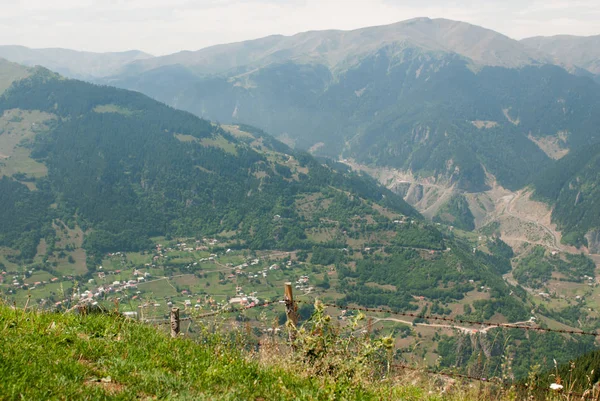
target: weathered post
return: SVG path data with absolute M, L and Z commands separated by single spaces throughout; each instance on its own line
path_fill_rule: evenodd
M 171 331 L 171 337 L 175 338 L 179 335 L 180 329 L 180 323 L 179 308 L 172 308 L 171 311 L 170 315 Z
M 291 325 L 289 333 L 289 337 L 290 341 L 294 341 L 296 337 L 296 332 L 298 321 L 297 305 L 294 301 L 293 297 L 292 284 L 291 282 L 285 282 L 285 290 L 284 299 L 286 307 L 286 315 L 288 323 Z

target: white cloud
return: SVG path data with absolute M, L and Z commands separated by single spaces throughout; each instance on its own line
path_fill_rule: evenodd
M 585 35 L 600 34 L 600 3 L 596 0 L 455 0 L 195 0 L 0 0 L 0 41 L 4 44 L 20 44 L 32 47 L 61 47 L 97 51 L 112 51 L 136 48 L 156 54 L 163 54 L 185 49 L 194 50 L 210 45 L 261 37 L 272 34 L 292 34 L 308 30 L 331 29 L 348 29 L 385 24 L 420 16 L 439 17 L 466 21 L 493 29 L 516 38 L 563 33 Z

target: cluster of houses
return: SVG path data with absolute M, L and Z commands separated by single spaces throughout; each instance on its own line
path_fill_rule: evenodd
M 72 297 L 80 302 L 78 303 L 91 303 L 92 305 L 96 304 L 96 299 L 103 298 L 105 294 L 120 293 L 126 290 L 130 290 L 137 289 L 138 284 L 145 281 L 150 275 L 148 272 L 144 273 L 134 269 L 134 278 L 122 281 L 116 280 L 109 284 L 101 285 L 92 290 L 86 290 L 81 293 L 78 292 Z M 104 280 L 105 276 L 104 272 L 99 272 L 98 277 Z M 141 293 L 139 290 L 136 295 L 131 298 L 136 300 Z M 88 284 L 94 284 L 94 279 L 88 280 Z
M 114 275 L 122 275 L 126 270 L 104 270 L 104 266 L 98 266 L 93 278 L 89 279 L 81 288 L 74 289 L 74 293 L 66 299 L 54 303 L 56 307 L 73 302 L 81 304 L 96 305 L 101 301 L 113 298 L 120 300 L 124 299 L 141 300 L 142 291 L 138 291 L 138 285 L 145 282 L 151 274 L 134 268 L 133 277 L 124 280 Z M 181 295 L 187 298 L 182 302 L 186 307 L 199 309 L 203 305 L 212 308 L 223 308 L 230 304 L 238 304 L 245 307 L 251 307 L 260 303 L 256 292 L 245 294 L 239 286 L 234 297 L 216 303 L 214 299 L 199 299 L 194 303 L 192 294 L 187 290 L 182 290 Z M 251 257 L 235 267 L 232 262 L 222 266 L 230 267 L 232 271 L 228 278 L 234 278 L 238 276 L 245 276 L 251 279 L 266 278 L 270 272 L 292 266 L 292 262 L 276 263 L 262 267 L 260 257 Z M 161 244 L 156 245 L 152 262 L 144 264 L 146 268 L 156 267 L 159 263 L 154 263 L 161 258 L 169 258 L 168 252 L 187 252 L 204 251 L 217 244 L 219 240 L 203 238 L 191 244 L 183 242 L 165 247 Z M 14 289 L 34 289 L 39 286 L 61 280 L 55 276 L 47 281 L 37 281 L 33 284 L 25 284 L 22 276 L 14 276 L 12 282 Z M 203 262 L 212 262 L 217 263 L 218 255 L 214 253 L 206 257 L 189 264 L 189 268 Z M 126 263 L 127 254 L 123 252 L 107 253 L 108 258 L 120 258 L 122 264 Z M 302 276 L 298 282 L 297 288 L 307 289 L 308 285 L 308 276 Z M 0 283 L 8 283 L 9 279 L 6 272 L 0 272 Z M 161 305 L 152 303 L 139 305 L 142 308 L 151 306 L 156 307 Z M 252 272 L 247 271 L 252 267 L 256 267 L 258 271 Z M 63 279 L 74 280 L 73 276 L 64 276 Z M 172 307 L 175 300 L 167 302 L 167 306 Z M 232 249 L 226 249 L 225 254 L 231 253 Z
M 279 264 L 272 264 L 271 266 L 263 268 L 263 269 L 257 272 L 244 272 L 243 269 L 251 266 L 255 266 L 260 263 L 260 259 L 252 259 L 247 262 L 234 267 L 234 271 L 226 277 L 229 279 L 233 279 L 237 276 L 246 276 L 251 279 L 259 278 L 261 277 L 266 278 L 271 270 L 272 271 L 278 270 L 281 268 Z M 291 268 L 292 262 L 288 261 L 286 265 Z
M 299 278 L 295 283 L 295 288 L 301 290 L 305 291 L 310 292 L 314 290 L 314 287 L 310 286 L 309 285 L 309 277 L 305 275 Z
M 161 244 L 156 244 L 155 254 L 152 261 L 157 261 L 162 258 L 168 258 L 167 253 L 176 251 L 183 252 L 190 252 L 204 251 L 208 249 L 207 245 L 203 245 L 203 243 L 213 246 L 218 244 L 218 240 L 214 239 L 209 239 L 205 238 L 202 240 L 196 240 L 194 244 L 189 244 L 184 242 L 178 243 L 171 247 L 165 247 Z M 213 254 L 209 257 L 213 260 L 218 256 Z M 200 260 L 201 262 L 209 260 L 208 258 Z
M 245 294 L 241 286 L 236 286 L 236 296 L 229 299 L 229 304 L 238 304 L 245 307 L 253 307 L 259 304 L 259 300 L 256 296 L 258 292 L 253 292 L 250 294 Z
M 588 286 L 593 287 L 598 285 L 598 280 L 597 282 L 596 278 L 586 275 L 584 275 L 583 278 L 584 281 L 587 281 Z
M 221 309 L 228 305 L 227 301 L 220 302 L 215 300 L 212 296 L 206 295 L 205 294 L 204 299 L 197 298 L 194 305 L 192 299 L 188 299 L 184 300 L 183 303 L 186 309 L 189 308 L 200 309 L 203 305 L 208 307 L 212 309 Z M 182 291 L 182 295 L 186 295 L 190 298 L 193 296 L 186 290 Z M 172 301 L 167 302 L 167 306 L 171 307 L 174 305 Z
M 245 263 L 241 264 L 234 267 L 232 266 L 233 265 L 228 263 L 227 266 L 229 267 L 233 267 L 233 269 L 235 271 L 227 276 L 228 279 L 232 279 L 238 276 L 246 276 L 246 275 L 250 278 L 254 278 L 259 276 L 252 273 L 247 273 L 243 271 L 244 268 L 248 268 L 250 266 L 255 266 L 259 264 L 260 263 L 260 259 L 250 259 Z

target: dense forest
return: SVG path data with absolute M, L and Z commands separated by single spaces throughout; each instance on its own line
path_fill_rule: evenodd
M 561 279 L 565 281 L 577 282 L 581 283 L 590 277 L 595 277 L 595 271 L 596 267 L 594 262 L 583 254 L 579 255 L 569 254 L 560 255 L 549 252 L 542 246 L 535 246 L 532 250 L 517 259 L 513 275 L 519 284 L 534 288 L 540 288 L 551 279 L 553 273 L 556 272 L 562 275 Z
M 451 225 L 459 229 L 470 231 L 475 229 L 474 217 L 470 209 L 467 201 L 464 195 L 457 194 L 451 197 L 449 201 L 442 206 L 433 218 L 433 222 L 440 222 L 449 225 Z
M 600 228 L 600 204 L 598 200 L 600 196 L 600 177 L 598 173 L 600 169 L 600 143 L 570 153 L 562 159 L 557 161 L 552 167 L 542 172 L 534 181 L 535 197 L 554 205 L 552 219 L 563 232 L 562 242 L 576 246 L 589 245 L 586 236 L 590 231 Z
M 556 377 L 572 386 L 572 391 L 577 392 L 582 392 L 588 389 L 589 384 L 597 383 L 600 379 L 600 350 L 594 350 L 583 355 L 579 352 L 574 353 L 568 358 L 569 362 L 561 364 L 558 366 L 549 366 L 546 364 L 541 372 L 535 378 L 539 383 L 540 388 L 547 388 L 549 384 L 556 381 Z
M 0 219 L 2 223 L 0 233 L 0 245 L 16 249 L 24 259 L 32 259 L 37 252 L 37 246 L 45 231 L 50 230 L 49 223 L 53 212 L 49 207 L 53 200 L 52 194 L 48 188 L 42 188 L 37 191 L 31 191 L 23 184 L 3 176 L 0 180 Z

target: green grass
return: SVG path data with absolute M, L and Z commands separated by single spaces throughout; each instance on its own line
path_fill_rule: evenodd
M 120 114 L 126 116 L 130 116 L 134 114 L 134 113 L 135 112 L 123 107 L 113 104 L 107 104 L 105 105 L 101 105 L 97 106 L 94 108 L 94 112 L 99 113 L 115 113 Z
M 226 152 L 237 156 L 237 150 L 234 144 L 230 142 L 223 137 L 219 135 L 214 138 L 204 138 L 200 141 L 202 145 L 207 146 L 211 146 L 220 148 Z
M 320 400 L 332 399 L 365 400 L 387 398 L 416 400 L 425 398 L 425 391 L 415 387 L 399 388 L 379 388 L 381 392 L 312 377 L 302 377 L 275 367 L 264 366 L 252 361 L 230 341 L 214 336 L 205 336 L 202 345 L 186 338 L 171 339 L 157 329 L 112 315 L 92 314 L 88 316 L 27 312 L 0 305 L 0 398 L 4 400 L 81 400 L 127 400 L 150 399 L 187 400 Z
M 23 66 L 3 60 L 0 60 L 0 95 L 7 89 L 8 89 L 13 82 L 23 79 L 31 75 L 31 70 Z
M 5 267 L 6 268 L 2 270 L 16 271 L 19 270 L 19 265 L 8 261 L 7 256 L 11 255 L 15 255 L 18 254 L 18 251 L 13 250 L 9 248 L 4 247 L 0 247 L 0 263 L 4 265 Z
M 37 111 L 27 111 L 16 109 L 6 111 L 0 118 L 0 176 L 11 176 L 17 173 L 22 173 L 35 178 L 39 178 L 47 175 L 47 166 L 34 160 L 30 156 L 31 150 L 21 145 L 31 142 L 36 135 L 47 131 L 49 122 L 55 118 L 53 115 Z

